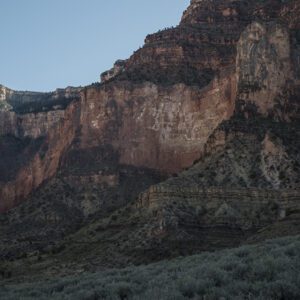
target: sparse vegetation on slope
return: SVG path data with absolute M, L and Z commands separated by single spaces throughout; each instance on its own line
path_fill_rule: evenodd
M 81 275 L 45 281 L 38 283 L 24 283 L 17 285 L 4 284 L 0 285 L 0 299 L 81 299 L 180 299 L 274 299 L 299 299 L 300 295 L 300 236 L 266 241 L 262 244 L 253 246 L 245 246 L 235 249 L 211 253 L 204 253 L 199 255 L 137 267 L 129 267 L 125 269 L 114 269 L 106 271 L 93 273 L 85 273 Z

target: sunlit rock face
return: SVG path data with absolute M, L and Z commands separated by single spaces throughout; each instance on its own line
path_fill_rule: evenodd
M 120 155 L 120 163 L 156 169 L 170 173 L 179 171 L 191 165 L 195 159 L 199 156 L 208 137 L 223 120 L 229 118 L 233 112 L 236 93 L 236 81 L 234 76 L 225 76 L 214 80 L 205 89 L 201 89 L 196 86 L 192 87 L 180 84 L 167 87 L 156 85 L 152 83 L 135 84 L 127 83 L 112 84 L 99 89 L 88 89 L 83 98 L 83 108 L 81 118 L 82 128 L 80 138 L 81 142 L 80 147 L 92 147 L 106 143 L 111 144 Z

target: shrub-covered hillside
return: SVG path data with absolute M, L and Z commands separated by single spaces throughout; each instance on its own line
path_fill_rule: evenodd
M 118 270 L 111 270 L 63 278 L 44 280 L 39 283 L 24 283 L 16 285 L 5 283 L 0 284 L 0 299 L 12 300 L 23 299 L 101 299 L 229 299 L 260 299 L 264 300 L 271 299 L 300 299 L 300 236 L 296 236 L 268 241 L 256 246 L 244 246 L 239 248 L 212 253 L 206 253 L 170 261 L 166 261 L 146 266 L 134 267 Z

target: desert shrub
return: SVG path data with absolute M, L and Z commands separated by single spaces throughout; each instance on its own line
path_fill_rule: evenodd
M 102 299 L 202 299 L 210 300 L 217 299 L 294 299 L 300 299 L 300 236 L 267 241 L 259 245 L 245 246 L 235 249 L 197 255 L 184 258 L 178 258 L 171 261 L 164 261 L 146 266 L 130 267 L 120 270 L 115 269 L 94 273 L 86 273 L 79 275 L 37 283 L 25 283 L 16 285 L 0 283 L 0 299 L 81 299 L 85 300 Z
M 196 279 L 191 277 L 192 276 L 186 276 L 177 281 L 179 290 L 184 297 L 187 298 L 193 298 L 196 293 L 197 289 L 197 281 Z

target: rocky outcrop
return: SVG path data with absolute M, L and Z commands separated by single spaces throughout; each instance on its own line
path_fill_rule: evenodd
M 12 109 L 12 106 L 6 101 L 7 97 L 7 94 L 11 91 L 5 87 L 1 85 L 0 86 L 0 111 L 8 111 Z
M 272 21 L 273 19 L 282 20 L 290 29 L 299 28 L 299 14 L 298 16 L 299 9 L 299 5 L 298 1 L 290 0 L 285 1 L 277 0 L 258 1 L 244 0 L 239 1 L 237 0 L 230 1 L 226 0 L 219 0 L 215 1 L 191 0 L 191 4 L 184 13 L 181 22 L 185 24 L 198 24 L 202 25 L 211 24 L 218 24 L 224 26 L 231 26 L 236 29 L 238 25 L 241 30 L 255 19 L 259 19 L 266 22 Z
M 246 106 L 249 102 L 258 108 L 258 113 L 265 115 L 269 114 L 274 108 L 276 104 L 275 98 L 279 96 L 282 92 L 288 81 L 293 79 L 291 68 L 291 58 L 289 33 L 288 29 L 278 24 L 264 24 L 255 22 L 248 26 L 241 36 L 237 49 L 238 53 L 237 58 L 237 73 L 239 84 L 239 100 L 244 101 Z
M 118 75 L 122 72 L 124 71 L 125 67 L 126 61 L 122 60 L 117 60 L 115 63 L 113 68 L 107 71 L 102 73 L 100 77 L 100 81 L 103 82 L 104 82 L 108 81 L 112 79 Z
M 138 208 L 147 208 L 154 210 L 169 204 L 180 205 L 182 204 L 192 206 L 211 216 L 220 217 L 220 208 L 225 205 L 229 211 L 234 212 L 235 210 L 236 215 L 231 215 L 224 211 L 223 218 L 235 218 L 239 219 L 236 225 L 243 226 L 247 229 L 252 226 L 261 226 L 266 224 L 259 225 L 259 220 L 263 222 L 263 217 L 258 216 L 265 213 L 264 206 L 273 206 L 273 215 L 274 219 L 279 219 L 284 217 L 294 211 L 298 210 L 300 206 L 299 199 L 299 191 L 290 189 L 277 191 L 273 190 L 252 188 L 246 189 L 234 189 L 215 187 L 206 188 L 196 184 L 186 184 L 182 186 L 177 186 L 177 181 L 171 179 L 163 183 L 152 187 L 146 192 L 141 194 L 136 204 Z M 253 215 L 257 215 L 257 219 L 255 220 L 248 217 L 250 210 Z M 216 220 L 211 220 L 213 224 L 217 224 Z M 249 210 L 247 212 L 242 210 Z M 209 212 L 211 210 L 214 212 Z

